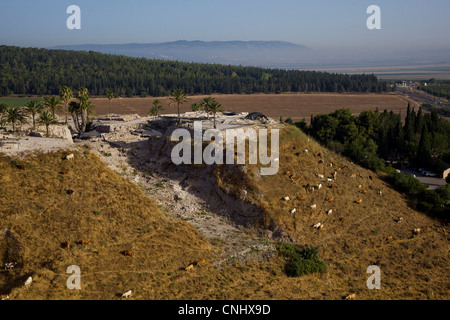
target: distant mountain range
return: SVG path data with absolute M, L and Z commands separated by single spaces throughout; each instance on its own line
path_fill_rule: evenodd
M 285 66 L 305 62 L 311 51 L 308 47 L 287 42 L 277 41 L 215 41 L 211 42 L 199 41 L 186 41 L 182 40 L 173 42 L 141 44 L 136 43 L 126 44 L 116 44 L 100 45 L 96 44 L 55 46 L 47 49 L 56 49 L 80 51 L 92 51 L 109 54 L 124 55 L 132 57 L 181 61 L 188 62 L 214 63 L 249 66 Z

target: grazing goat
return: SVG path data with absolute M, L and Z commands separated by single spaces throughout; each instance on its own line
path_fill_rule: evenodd
M 319 163 L 320 164 L 324 164 L 324 161 L 323 160 L 319 160 L 318 164 Z
M 133 256 L 134 254 L 132 250 L 125 250 L 121 252 L 124 256 Z
M 201 260 L 196 263 L 197 266 L 204 265 L 202 264 L 206 263 L 206 260 L 204 259 Z
M 380 189 L 377 193 L 379 193 L 377 194 L 381 196 L 382 195 L 382 191 Z
M 333 179 L 336 180 L 337 176 L 337 172 L 336 170 L 333 174 Z
M 5 263 L 5 270 L 13 269 L 17 264 L 17 262 L 12 262 L 8 263 Z
M 193 263 L 192 265 L 191 263 L 189 266 L 184 269 L 187 271 L 189 271 L 193 269 L 194 267 Z
M 122 295 L 122 298 L 129 298 L 132 294 L 132 290 L 130 290 L 126 292 Z
M 295 214 L 296 210 L 296 208 L 295 208 L 289 212 L 292 214 Z
M 290 171 L 285 171 L 285 175 L 290 175 L 291 174 Z
M 66 249 L 70 249 L 70 242 L 68 241 L 69 242 L 64 242 L 62 245 L 63 248 Z
M 318 174 L 315 175 L 320 179 L 324 179 L 325 178 L 324 175 Z
M 296 175 L 295 173 L 289 176 L 290 179 L 295 179 Z
M 320 223 L 318 223 L 314 225 L 313 224 L 313 228 L 320 229 L 323 227 L 323 224 L 319 222 Z
M 364 201 L 361 199 L 360 199 L 355 202 L 359 204 L 360 204 Z
M 9 295 L 1 295 L 0 298 L 1 301 L 9 300 Z
M 331 208 L 327 213 L 327 215 L 329 215 L 333 213 L 333 211 Z
M 367 190 L 361 190 L 360 193 L 365 194 L 367 193 Z
M 332 197 L 327 200 L 327 201 L 331 203 L 332 202 L 335 200 L 334 197 Z
M 321 185 L 323 184 L 319 184 L 317 187 L 318 190 L 321 190 L 323 186 Z
M 413 233 L 416 235 L 420 233 L 421 231 L 421 229 L 419 228 L 417 228 L 413 230 Z
M 29 277 L 28 277 L 24 284 L 26 287 L 30 286 L 32 284 L 32 280 L 33 281 L 31 276 Z
M 346 221 L 347 219 L 348 218 L 344 217 L 340 219 L 341 224 L 342 223 Z
M 345 299 L 346 300 L 355 300 L 356 296 L 356 294 L 352 294 L 348 295 Z
M 328 178 L 327 178 L 327 182 L 329 183 L 331 183 L 335 180 Z
M 74 154 L 71 154 L 66 156 L 66 160 L 73 160 L 74 158 Z
M 307 149 L 305 149 L 304 152 L 307 153 L 310 151 Z
M 403 217 L 401 217 L 395 221 L 397 222 L 395 223 L 402 223 L 403 221 Z
M 314 210 L 318 207 L 317 206 L 316 204 L 312 205 L 309 207 Z
M 305 195 L 301 195 L 303 196 L 298 197 L 298 200 L 302 201 L 305 200 L 306 196 Z
M 309 184 L 308 183 L 305 187 L 307 191 L 308 192 L 312 193 L 313 191 L 312 186 Z
M 357 176 L 357 174 L 352 174 L 351 176 L 352 178 L 356 178 Z
M 286 201 L 290 201 L 290 198 L 287 196 L 288 197 L 284 197 L 283 200 Z

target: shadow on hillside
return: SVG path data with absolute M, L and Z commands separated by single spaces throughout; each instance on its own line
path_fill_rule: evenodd
M 174 165 L 170 157 L 172 145 L 169 141 L 167 133 L 162 137 L 152 137 L 147 140 L 131 142 L 126 142 L 120 141 L 116 142 L 108 141 L 110 146 L 119 150 L 121 154 L 126 156 L 131 167 L 141 173 L 146 174 L 157 174 L 159 177 L 173 180 L 177 182 L 183 191 L 194 195 L 207 204 L 208 209 L 229 219 L 238 225 L 251 228 L 257 226 L 261 226 L 263 222 L 263 216 L 256 206 L 241 199 L 237 196 L 232 194 L 228 194 L 218 186 L 215 175 L 216 165 Z M 235 168 L 237 175 L 239 171 Z

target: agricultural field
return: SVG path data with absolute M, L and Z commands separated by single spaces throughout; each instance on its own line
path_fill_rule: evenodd
M 377 108 L 381 111 L 385 109 L 392 110 L 396 112 L 402 111 L 406 112 L 407 105 L 410 100 L 398 94 L 327 94 L 262 94 L 246 95 L 242 94 L 226 95 L 211 95 L 221 103 L 223 110 L 231 112 L 261 112 L 270 117 L 277 119 L 281 116 L 284 120 L 289 117 L 294 120 L 309 119 L 311 115 L 314 115 L 333 112 L 337 109 L 348 108 L 356 115 L 365 110 L 374 110 Z M 118 98 L 111 101 L 111 113 L 127 114 L 134 113 L 142 116 L 147 115 L 155 98 Z M 103 115 L 109 113 L 109 101 L 105 98 L 91 98 L 93 105 L 95 105 L 96 115 Z M 181 112 L 191 111 L 191 104 L 199 101 L 206 96 L 190 96 L 187 103 L 180 107 Z M 162 102 L 164 109 L 162 114 L 172 114 L 177 112 L 176 107 L 170 107 L 168 99 L 164 97 L 159 98 Z M 415 102 L 411 101 L 412 106 L 419 105 Z
M 29 101 L 34 100 L 43 100 L 43 98 L 41 97 L 0 97 L 0 104 L 5 104 L 9 106 L 17 107 L 21 107 L 26 105 Z

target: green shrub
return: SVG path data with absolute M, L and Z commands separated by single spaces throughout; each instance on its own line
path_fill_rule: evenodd
M 316 272 L 320 272 L 321 273 L 326 271 L 327 267 L 324 261 L 320 259 L 318 255 L 319 247 L 312 246 L 308 246 L 302 249 L 301 248 L 288 243 L 278 243 L 277 248 L 278 252 L 287 259 L 285 270 L 286 274 L 291 277 L 297 277 L 305 275 Z

